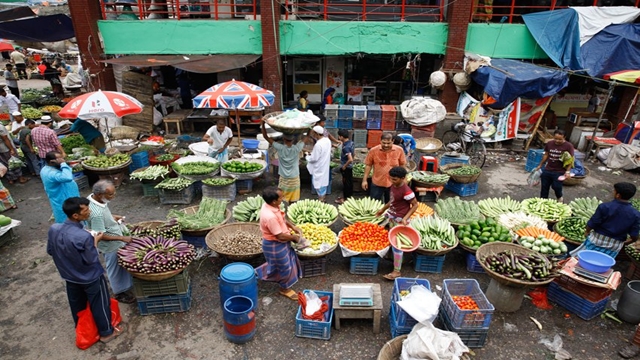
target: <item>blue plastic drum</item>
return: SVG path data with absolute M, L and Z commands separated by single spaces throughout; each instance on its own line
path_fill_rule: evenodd
M 237 262 L 226 265 L 221 271 L 219 279 L 219 289 L 221 301 L 221 306 L 223 306 L 228 299 L 233 296 L 240 295 L 245 296 L 252 300 L 253 304 L 252 310 L 257 311 L 258 295 L 257 276 L 254 269 L 251 265 L 240 262 Z

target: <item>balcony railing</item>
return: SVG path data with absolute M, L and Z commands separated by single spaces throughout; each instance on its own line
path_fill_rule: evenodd
M 470 21 L 475 22 L 514 23 L 523 23 L 522 15 L 537 12 L 554 10 L 567 8 L 571 6 L 594 6 L 598 7 L 617 6 L 633 6 L 638 7 L 640 4 L 640 0 L 495 0 L 489 1 L 479 0 L 473 4 Z

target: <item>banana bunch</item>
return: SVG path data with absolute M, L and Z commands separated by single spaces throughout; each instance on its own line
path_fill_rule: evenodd
M 290 220 L 297 225 L 305 223 L 320 225 L 329 225 L 338 217 L 338 211 L 335 206 L 315 200 L 306 199 L 297 202 L 289 207 L 287 214 Z
M 478 201 L 478 205 L 482 214 L 488 217 L 492 218 L 496 218 L 500 215 L 505 213 L 516 212 L 520 211 L 522 206 L 520 202 L 516 201 L 507 196 L 506 198 L 489 198 Z
M 568 204 L 572 211 L 573 216 L 581 218 L 588 221 L 592 217 L 595 212 L 597 208 L 601 203 L 601 201 L 594 197 L 590 198 L 576 198 Z
M 380 201 L 369 197 L 361 198 L 360 199 L 350 198 L 338 207 L 338 211 L 344 220 L 350 223 L 363 222 L 367 222 L 377 224 L 381 223 L 385 218 L 382 216 L 376 216 L 376 213 L 385 205 Z

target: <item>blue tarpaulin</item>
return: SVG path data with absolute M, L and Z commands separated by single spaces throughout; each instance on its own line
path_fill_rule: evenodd
M 601 78 L 608 73 L 631 69 L 640 69 L 640 24 L 620 24 L 618 25 L 609 25 L 584 44 L 581 49 L 583 69 L 591 76 Z
M 561 10 L 557 10 L 523 15 L 523 19 L 527 27 L 538 44 L 553 61 L 560 67 L 564 69 L 571 69 L 575 70 L 582 69 L 581 61 L 579 23 L 578 14 L 573 9 L 565 9 Z
M 22 20 L 9 21 L 0 23 L 0 38 L 19 41 L 54 42 L 69 39 L 75 36 L 73 25 L 70 17 L 62 14 L 35 17 Z
M 484 87 L 484 91 L 496 100 L 495 104 L 489 106 L 493 108 L 503 108 L 515 100 L 519 97 L 530 99 L 538 99 L 553 95 L 568 85 L 568 75 L 562 71 L 544 68 L 536 65 L 519 61 L 506 59 L 491 59 L 491 67 L 485 66 L 479 67 L 476 71 L 471 74 L 473 80 Z

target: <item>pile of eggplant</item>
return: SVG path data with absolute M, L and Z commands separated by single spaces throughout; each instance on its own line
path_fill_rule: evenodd
M 162 273 L 170 271 L 182 269 L 188 266 L 195 257 L 195 251 L 194 246 L 185 241 L 172 238 L 145 236 L 143 237 L 134 237 L 131 242 L 118 250 L 118 263 L 127 270 L 134 273 L 153 274 Z
M 530 281 L 534 282 L 547 280 L 552 274 L 552 265 L 542 254 L 534 253 L 527 255 L 519 255 L 509 250 L 490 255 L 481 260 L 491 270 L 505 277 L 525 281 Z

